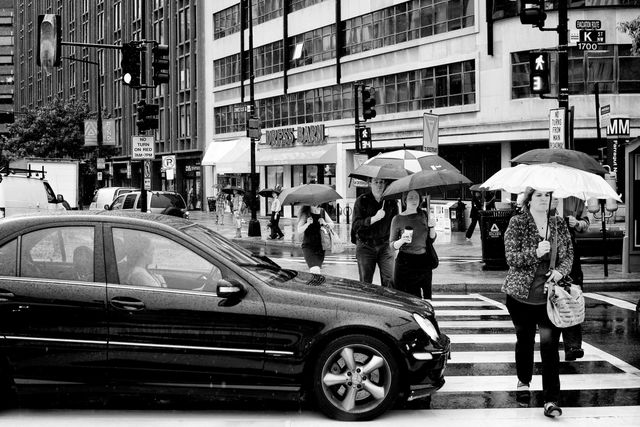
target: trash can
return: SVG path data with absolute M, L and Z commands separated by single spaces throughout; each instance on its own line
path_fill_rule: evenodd
M 458 201 L 449 207 L 449 216 L 451 223 L 451 231 L 458 231 L 462 232 L 466 231 L 465 215 L 465 211 L 466 205 L 462 201 Z
M 216 198 L 214 197 L 207 197 L 209 212 L 214 213 L 216 210 Z
M 509 224 L 510 219 L 514 212 L 513 210 L 490 210 L 479 212 L 480 217 L 479 221 L 480 225 L 481 236 L 482 258 L 484 263 L 483 270 L 504 270 L 508 269 L 506 261 L 504 243 L 504 234 Z

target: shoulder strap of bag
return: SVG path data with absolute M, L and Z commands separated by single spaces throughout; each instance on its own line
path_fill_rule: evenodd
M 555 267 L 557 255 L 558 246 L 557 231 L 557 218 L 555 217 L 554 216 L 553 220 L 555 227 L 555 231 L 552 231 L 552 243 L 550 264 L 550 268 L 552 271 Z

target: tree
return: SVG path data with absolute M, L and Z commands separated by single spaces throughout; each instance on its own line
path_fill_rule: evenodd
M 630 21 L 624 22 L 619 23 L 618 30 L 629 35 L 632 40 L 632 46 L 631 51 L 633 55 L 640 56 L 640 16 Z
M 88 104 L 84 101 L 56 99 L 50 103 L 31 109 L 27 109 L 15 114 L 15 122 L 7 126 L 9 136 L 0 139 L 0 150 L 5 162 L 26 157 L 53 158 L 68 158 L 82 160 L 87 158 L 87 154 L 95 151 L 94 147 L 84 148 L 84 121 L 93 117 L 95 113 L 90 113 Z M 100 155 L 107 156 L 116 154 L 113 147 L 103 147 Z

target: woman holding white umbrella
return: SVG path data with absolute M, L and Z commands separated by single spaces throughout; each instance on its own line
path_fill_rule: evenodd
M 544 402 L 544 414 L 549 417 L 561 416 L 562 411 L 558 405 L 560 391 L 558 346 L 561 330 L 550 321 L 546 307 L 547 298 L 545 286 L 548 281 L 558 281 L 570 272 L 573 260 L 573 248 L 569 231 L 564 221 L 548 214 L 551 198 L 551 193 L 530 188 L 525 192 L 523 212 L 519 215 L 512 217 L 504 236 L 506 261 L 509 268 L 502 291 L 507 294 L 506 305 L 512 319 L 516 333 L 516 368 L 518 380 L 516 396 L 519 403 L 528 406 L 530 397 L 529 388 L 533 373 L 534 350 L 536 329 L 539 328 Z M 550 270 L 551 256 L 551 243 L 554 239 L 557 244 L 557 266 Z

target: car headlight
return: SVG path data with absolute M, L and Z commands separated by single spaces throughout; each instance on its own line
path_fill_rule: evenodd
M 420 315 L 414 312 L 413 316 L 416 321 L 423 331 L 434 341 L 438 340 L 439 335 L 435 327 L 432 322 Z

